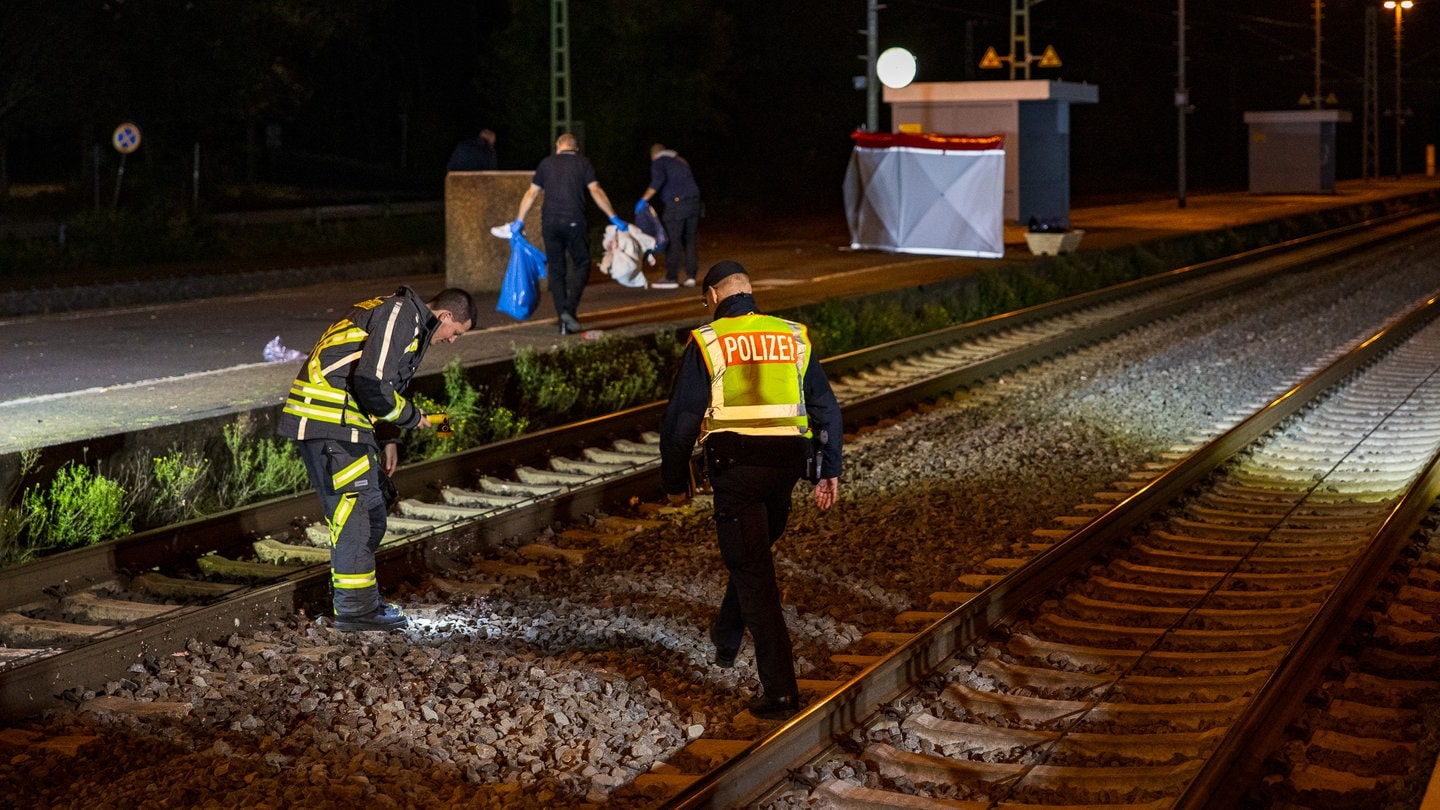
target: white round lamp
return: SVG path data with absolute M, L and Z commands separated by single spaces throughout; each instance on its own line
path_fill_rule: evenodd
M 902 88 L 910 84 L 915 78 L 917 69 L 915 57 L 906 48 L 892 47 L 881 53 L 876 61 L 876 71 L 879 79 L 887 87 L 894 89 Z

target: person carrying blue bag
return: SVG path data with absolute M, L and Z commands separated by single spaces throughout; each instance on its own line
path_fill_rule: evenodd
M 579 153 L 578 142 L 573 134 L 565 133 L 556 140 L 556 152 L 540 162 L 522 199 L 515 219 L 510 225 L 512 233 L 520 233 L 527 214 L 542 190 L 541 226 L 544 248 L 549 270 L 549 283 L 558 318 L 560 334 L 579 334 L 583 329 L 577 318 L 578 306 L 590 273 L 591 265 L 586 219 L 586 191 L 619 231 L 628 231 L 628 224 L 617 216 L 607 195 L 596 179 L 594 168 L 588 159 Z
M 496 310 L 521 321 L 527 320 L 535 312 L 539 302 L 539 280 L 546 277 L 546 257 L 543 251 L 533 245 L 517 230 L 512 230 L 510 238 L 511 254 L 501 287 Z

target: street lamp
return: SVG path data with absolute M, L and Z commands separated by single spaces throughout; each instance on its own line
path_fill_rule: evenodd
M 1394 106 L 1395 146 L 1395 175 L 1397 180 L 1402 177 L 1402 141 L 1403 111 L 1401 87 L 1401 56 L 1403 21 L 1403 11 L 1413 8 L 1413 0 L 1384 0 L 1384 8 L 1394 10 L 1395 99 Z
M 892 47 L 881 53 L 876 64 L 876 72 L 882 84 L 893 89 L 903 88 L 909 85 L 915 78 L 917 71 L 917 65 L 915 57 L 906 49 L 898 47 Z

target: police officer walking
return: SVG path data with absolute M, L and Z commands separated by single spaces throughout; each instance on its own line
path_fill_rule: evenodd
M 762 691 L 748 705 L 753 716 L 785 720 L 801 708 L 789 634 L 783 615 L 772 549 L 787 524 L 794 486 L 803 475 L 815 482 L 815 501 L 822 510 L 836 503 L 842 455 L 841 410 L 811 345 L 805 325 L 760 313 L 754 300 L 749 276 L 739 262 L 723 261 L 709 268 L 703 283 L 704 302 L 714 310 L 714 321 L 691 332 L 661 426 L 662 484 L 671 504 L 689 500 L 689 460 L 698 437 L 713 489 L 718 545 L 730 577 L 718 613 L 710 628 L 717 666 L 732 667 L 747 628 L 752 636 Z
M 399 428 L 431 428 L 430 419 L 402 394 L 431 344 L 452 343 L 473 325 L 476 310 L 471 294 L 457 288 L 447 288 L 426 303 L 407 285 L 391 296 L 357 303 L 347 316 L 330 326 L 311 351 L 291 387 L 277 424 L 277 432 L 296 441 L 330 531 L 334 626 L 341 631 L 402 629 L 409 621 L 398 606 L 380 601 L 374 557 L 387 526 L 389 476 L 397 466 Z

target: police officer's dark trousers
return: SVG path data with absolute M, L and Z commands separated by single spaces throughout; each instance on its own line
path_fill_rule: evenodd
M 377 450 L 369 446 L 327 439 L 308 439 L 297 442 L 311 482 L 320 498 L 322 511 L 330 533 L 334 615 L 351 617 L 368 615 L 381 607 L 375 569 L 375 555 L 387 526 L 387 507 L 379 478 L 383 473 Z
M 739 649 L 746 627 L 753 637 L 759 679 L 765 695 L 779 696 L 798 695 L 790 636 L 785 624 L 771 546 L 783 533 L 790 511 L 792 491 L 801 474 L 793 466 L 777 467 L 740 463 L 725 469 L 711 471 L 710 477 L 714 493 L 714 509 L 720 553 L 729 573 L 729 580 L 714 627 L 717 644 Z

